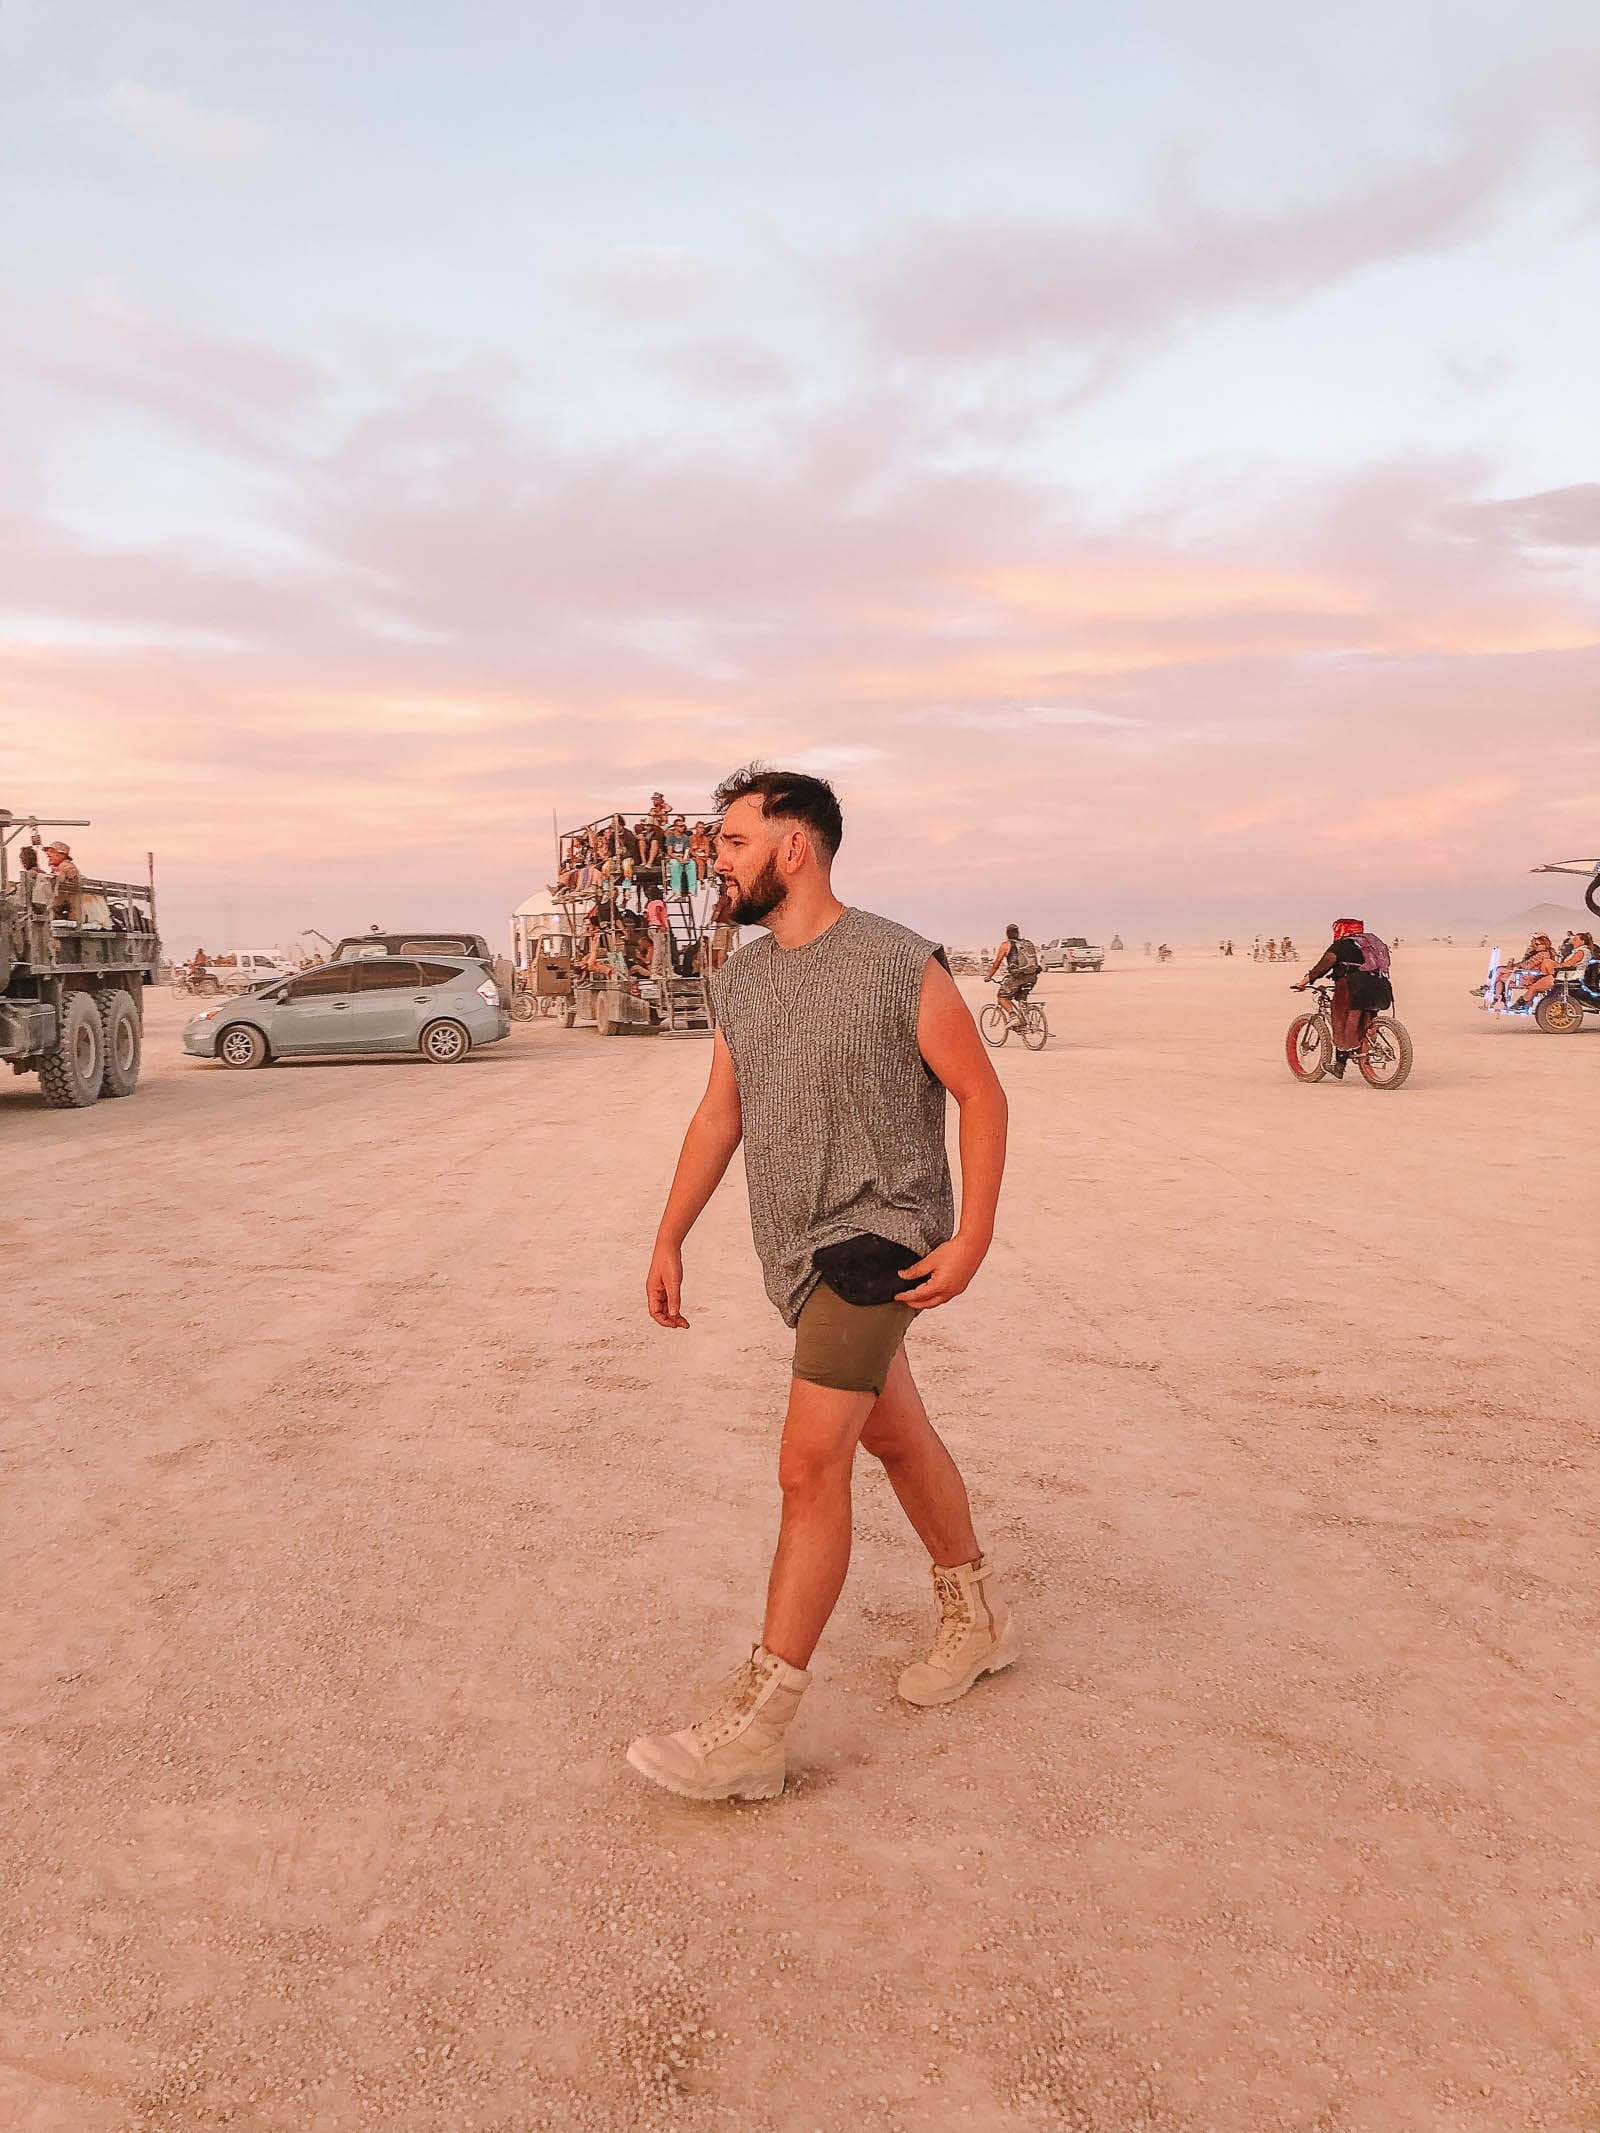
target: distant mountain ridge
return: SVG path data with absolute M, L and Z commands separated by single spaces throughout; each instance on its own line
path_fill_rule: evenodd
M 1528 933 L 1539 931 L 1559 933 L 1572 926 L 1588 928 L 1591 923 L 1589 915 L 1579 901 L 1569 905 L 1545 901 L 1496 921 L 1490 930 L 1496 927 L 1509 931 L 1521 930 Z

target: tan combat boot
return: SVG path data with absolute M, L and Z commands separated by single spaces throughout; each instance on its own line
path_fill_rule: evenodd
M 812 1677 L 759 1646 L 726 1682 L 724 1698 L 709 1716 L 676 1733 L 635 1739 L 626 1753 L 630 1764 L 650 1780 L 681 1796 L 698 1800 L 763 1799 L 781 1795 L 785 1780 L 784 1734 Z
M 932 1569 L 937 1615 L 933 1648 L 928 1658 L 908 1666 L 899 1679 L 898 1692 L 905 1701 L 926 1708 L 959 1699 L 982 1675 L 1008 1667 L 1020 1654 L 1020 1641 L 1004 1603 L 993 1590 L 994 1576 L 986 1557 L 969 1564 L 948 1568 L 935 1565 Z

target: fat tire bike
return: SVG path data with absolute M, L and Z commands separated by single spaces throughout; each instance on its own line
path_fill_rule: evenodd
M 1286 1034 L 1285 1046 L 1288 1068 L 1298 1080 L 1309 1083 L 1321 1082 L 1332 1070 L 1335 1053 L 1331 1020 L 1332 986 L 1321 981 L 1310 988 L 1318 1005 L 1295 1018 Z M 1353 1058 L 1364 1080 L 1374 1089 L 1396 1090 L 1407 1081 L 1413 1062 L 1413 1044 L 1405 1027 L 1390 1014 L 1379 1014 L 1374 1018 Z

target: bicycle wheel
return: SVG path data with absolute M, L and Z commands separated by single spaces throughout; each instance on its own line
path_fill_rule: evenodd
M 1029 1003 L 1026 1010 L 1026 1023 L 1022 1033 L 1025 1047 L 1031 1051 L 1041 1051 L 1048 1042 L 1049 1032 L 1046 1011 L 1042 1003 Z
M 1004 1045 L 1010 1032 L 1010 1019 L 998 1004 L 991 1003 L 982 1009 L 979 1018 L 979 1026 L 985 1041 L 993 1047 L 998 1048 Z
M 1367 1039 L 1357 1055 L 1360 1072 L 1371 1087 L 1382 1089 L 1396 1089 L 1403 1085 L 1409 1075 L 1413 1060 L 1412 1042 L 1404 1026 L 1389 1016 L 1379 1016 L 1371 1026 Z
M 1303 1082 L 1317 1082 L 1324 1078 L 1331 1063 L 1331 1037 L 1327 1026 L 1319 1012 L 1298 1016 L 1290 1025 L 1286 1039 L 1286 1057 L 1290 1072 Z

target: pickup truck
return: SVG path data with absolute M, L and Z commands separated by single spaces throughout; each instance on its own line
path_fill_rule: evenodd
M 243 992 L 293 974 L 293 967 L 274 950 L 231 950 L 226 957 L 212 957 L 207 967 L 222 991 L 229 993 Z
M 1104 947 L 1089 944 L 1082 936 L 1056 938 L 1040 945 L 1041 968 L 1046 971 L 1066 970 L 1070 972 L 1085 971 L 1100 972 L 1104 959 Z

